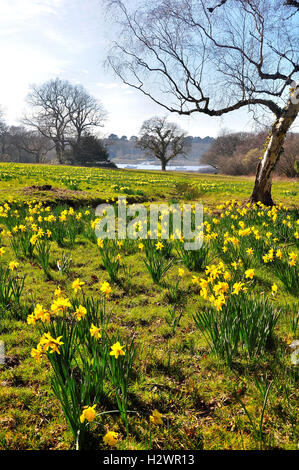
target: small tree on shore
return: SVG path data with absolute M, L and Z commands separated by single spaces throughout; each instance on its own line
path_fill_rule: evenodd
M 154 117 L 143 122 L 140 132 L 140 137 L 137 142 L 137 145 L 147 153 L 147 155 L 152 156 L 160 160 L 162 169 L 164 172 L 169 161 L 178 156 L 182 156 L 186 157 L 189 148 L 189 144 L 186 133 L 183 131 L 174 123 L 167 122 L 166 117 Z

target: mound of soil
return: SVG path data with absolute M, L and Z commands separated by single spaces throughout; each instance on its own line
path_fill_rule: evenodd
M 74 207 L 82 207 L 88 205 L 95 207 L 98 205 L 106 202 L 106 198 L 103 196 L 100 197 L 95 194 L 82 190 L 72 190 L 64 188 L 57 188 L 50 185 L 33 185 L 28 187 L 24 187 L 22 190 L 23 194 L 34 199 L 36 198 L 46 202 L 51 205 L 56 205 L 60 203 L 68 204 Z M 140 203 L 146 201 L 146 197 L 136 196 L 127 196 L 127 202 L 131 204 L 136 202 Z
M 39 185 L 33 185 L 33 186 L 26 188 L 23 189 L 27 189 L 42 191 L 51 191 L 55 189 L 55 188 L 52 187 L 52 185 L 43 185 L 37 186 Z
M 85 197 L 89 196 L 89 193 L 85 191 L 79 190 L 72 190 L 64 188 L 58 188 L 54 187 L 51 185 L 43 185 L 41 186 L 35 185 L 27 187 L 23 187 L 23 192 L 26 194 L 30 194 L 38 192 L 50 192 L 54 195 L 65 197 L 74 196 L 81 196 Z
M 88 202 L 92 199 L 91 194 L 86 191 L 78 190 L 72 190 L 64 188 L 57 188 L 50 185 L 44 185 L 40 186 L 36 185 L 32 185 L 34 186 L 24 187 L 22 190 L 23 193 L 34 197 L 41 196 L 46 199 L 50 201 L 57 202 L 61 201 L 66 203 L 70 203 L 81 200 L 83 202 Z

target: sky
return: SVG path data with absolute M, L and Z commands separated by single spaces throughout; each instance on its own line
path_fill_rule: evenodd
M 4 112 L 7 123 L 11 125 L 18 125 L 27 106 L 25 100 L 32 84 L 41 84 L 46 81 L 58 77 L 76 84 L 82 84 L 90 94 L 100 100 L 109 115 L 100 133 L 103 138 L 111 133 L 130 136 L 138 134 L 143 121 L 157 115 L 163 116 L 167 114 L 165 110 L 154 103 L 137 90 L 121 83 L 120 79 L 103 65 L 110 45 L 116 31 L 107 20 L 102 0 L 0 0 L 0 51 L 1 63 L 0 86 L 0 105 Z M 215 137 L 224 130 L 237 131 L 251 131 L 250 115 L 244 109 L 219 118 L 212 118 L 204 115 L 187 117 L 168 113 L 169 120 L 178 124 L 190 135 L 203 137 L 208 136 Z

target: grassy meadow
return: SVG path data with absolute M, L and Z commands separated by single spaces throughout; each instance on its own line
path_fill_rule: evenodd
M 49 449 L 61 450 L 70 449 L 202 449 L 209 450 L 296 449 L 298 445 L 297 409 L 298 405 L 298 281 L 299 227 L 298 206 L 299 184 L 292 180 L 275 180 L 273 186 L 274 208 L 247 204 L 254 178 L 174 173 L 1 163 L 0 171 L 0 338 L 5 348 L 5 359 L 0 366 L 0 450 Z M 106 202 L 117 208 L 117 199 L 124 195 L 129 203 L 174 203 L 179 204 L 200 202 L 204 205 L 203 247 L 193 252 L 184 250 L 184 240 L 173 233 L 168 240 L 163 239 L 163 221 L 158 231 L 159 240 L 101 240 L 96 237 L 95 228 L 100 219 L 94 212 L 98 204 Z

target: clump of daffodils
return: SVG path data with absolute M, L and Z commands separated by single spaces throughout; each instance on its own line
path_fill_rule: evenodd
M 49 322 L 51 317 L 51 313 L 40 304 L 37 304 L 34 310 L 27 318 L 27 323 L 33 325 L 39 320 L 41 320 L 43 323 L 48 322 Z
M 44 355 L 48 352 L 51 354 L 55 353 L 60 354 L 60 349 L 58 348 L 64 344 L 61 340 L 62 336 L 56 337 L 58 338 L 53 338 L 49 332 L 45 333 L 44 333 L 39 342 L 36 348 L 31 349 L 31 355 L 35 360 L 39 362 L 43 356 Z
M 247 292 L 248 288 L 248 283 L 246 279 L 252 280 L 254 276 L 254 269 L 249 269 L 244 272 L 245 279 L 237 282 L 229 282 L 232 280 L 232 276 L 225 264 L 221 261 L 220 263 L 207 266 L 205 272 L 208 278 L 200 278 L 197 276 L 193 276 L 192 282 L 200 287 L 200 294 L 204 299 L 208 301 L 220 312 L 225 304 L 230 295 L 238 295 L 242 292 Z

